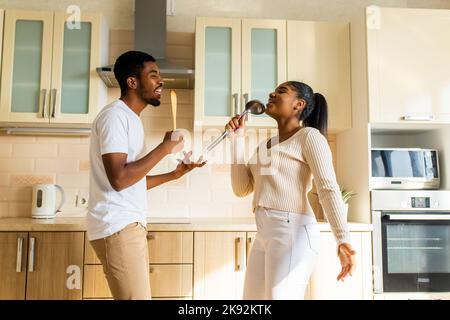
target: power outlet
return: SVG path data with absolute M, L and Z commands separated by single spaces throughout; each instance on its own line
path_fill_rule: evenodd
M 87 208 L 88 206 L 88 199 L 85 197 L 78 195 L 76 197 L 76 207 L 83 208 Z

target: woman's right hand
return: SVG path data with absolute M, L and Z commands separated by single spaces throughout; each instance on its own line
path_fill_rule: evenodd
M 342 267 L 341 271 L 337 277 L 338 282 L 339 280 L 344 281 L 345 277 L 349 276 L 348 275 L 352 276 L 356 268 L 356 260 L 355 258 L 356 252 L 349 243 L 341 243 L 338 247 L 338 256 Z
M 226 130 L 231 132 L 235 132 L 239 129 L 241 129 L 243 131 L 245 128 L 245 116 L 243 117 L 239 116 L 241 115 L 236 115 L 226 124 L 225 128 Z

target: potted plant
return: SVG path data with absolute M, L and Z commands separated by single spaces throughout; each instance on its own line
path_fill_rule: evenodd
M 316 192 L 315 186 L 308 195 L 308 198 L 311 206 L 315 215 L 318 220 L 323 220 L 327 221 L 326 217 L 323 213 L 322 207 L 320 204 L 317 191 Z M 351 198 L 356 195 L 356 193 L 350 190 L 346 190 L 343 186 L 340 186 L 340 190 L 342 199 L 345 205 L 345 210 L 346 208 L 345 214 L 347 218 L 348 210 L 348 203 Z
M 346 216 L 348 213 L 348 202 L 352 197 L 356 195 L 356 193 L 350 190 L 346 190 L 343 186 L 340 186 L 340 188 L 342 199 L 345 205 L 346 211 Z

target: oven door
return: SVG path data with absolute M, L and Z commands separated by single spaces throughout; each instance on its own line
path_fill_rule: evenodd
M 450 212 L 381 212 L 381 223 L 383 292 L 450 292 Z

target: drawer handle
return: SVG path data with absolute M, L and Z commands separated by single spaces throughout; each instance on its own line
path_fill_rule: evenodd
M 150 274 L 154 273 L 155 272 L 155 268 L 154 267 L 150 267 Z
M 242 247 L 244 244 L 244 242 L 242 238 L 240 237 L 236 238 L 235 239 L 235 271 L 242 271 L 243 269 L 243 260 L 244 260 L 242 256 L 244 253 L 244 249 L 243 251 Z
M 16 267 L 16 272 L 19 273 L 21 272 L 22 268 L 22 259 L 23 243 L 23 239 L 24 238 L 20 237 L 16 240 L 18 240 L 17 245 L 17 250 Z
M 29 245 L 30 243 L 29 256 L 29 262 L 28 271 L 30 272 L 34 272 L 35 256 L 35 244 L 36 238 L 32 237 L 30 239 Z
M 150 240 L 155 240 L 155 235 L 151 233 L 148 233 L 147 235 L 147 239 Z
M 404 121 L 433 121 L 434 119 L 434 115 L 428 114 L 430 115 L 406 115 L 400 118 Z
M 255 239 L 253 237 L 249 237 L 247 240 L 246 253 L 246 259 L 248 264 L 248 262 L 250 253 L 252 245 L 252 243 L 253 243 Z

